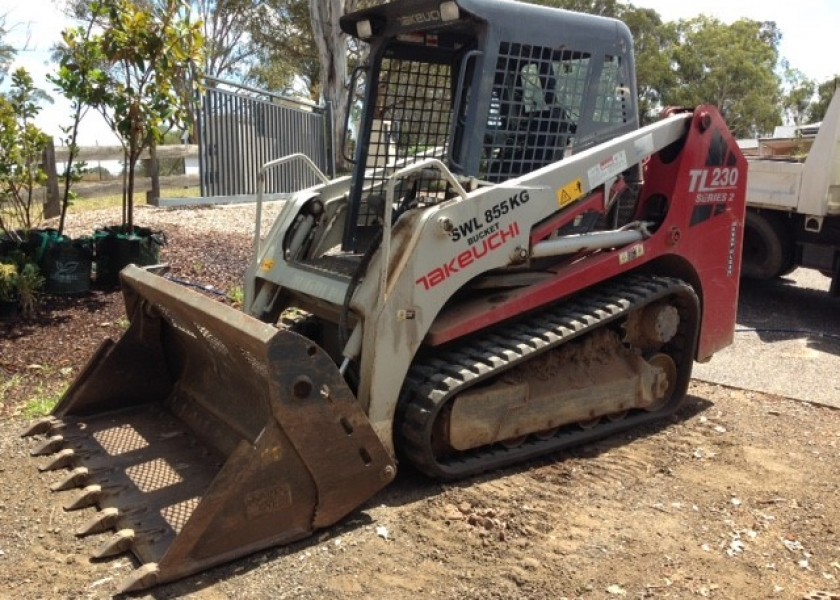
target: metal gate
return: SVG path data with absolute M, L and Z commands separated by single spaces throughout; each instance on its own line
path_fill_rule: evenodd
M 256 194 L 258 169 L 267 162 L 294 153 L 303 153 L 310 157 L 320 169 L 332 177 L 335 169 L 333 157 L 334 133 L 330 125 L 332 120 L 329 105 L 325 107 L 225 81 L 207 78 L 199 113 L 199 153 L 202 197 Z M 266 193 L 291 193 L 320 182 L 310 170 L 298 161 L 270 171 L 266 176 L 265 189 Z

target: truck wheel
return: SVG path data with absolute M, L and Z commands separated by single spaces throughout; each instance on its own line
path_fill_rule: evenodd
M 749 210 L 747 212 L 745 224 L 741 274 L 743 277 L 762 280 L 772 279 L 792 270 L 793 265 L 793 245 L 782 218 L 772 213 L 760 213 Z

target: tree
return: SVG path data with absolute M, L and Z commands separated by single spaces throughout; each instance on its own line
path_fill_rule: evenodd
M 15 49 L 4 41 L 8 33 L 8 29 L 6 27 L 6 15 L 0 15 L 0 85 L 4 81 L 15 55 Z
M 303 92 L 316 102 L 321 93 L 319 56 L 310 24 L 310 0 L 269 0 L 262 4 L 257 14 L 251 33 L 259 58 L 250 71 L 250 75 L 257 84 L 275 90 L 283 90 L 294 89 L 299 92 Z
M 661 111 L 666 105 L 664 100 L 668 91 L 676 85 L 676 76 L 672 68 L 673 54 L 678 44 L 678 37 L 675 24 L 663 22 L 659 14 L 653 9 L 636 8 L 630 5 L 621 13 L 621 19 L 627 24 L 633 35 L 636 63 L 638 103 L 640 120 L 643 125 L 658 119 Z
M 679 21 L 676 27 L 679 42 L 673 52 L 673 65 L 675 73 L 675 86 L 663 92 L 663 102 L 670 105 L 695 106 L 702 104 L 713 104 L 719 109 L 733 134 L 739 137 L 753 137 L 772 130 L 774 126 L 780 124 L 780 80 L 775 70 L 779 58 L 778 47 L 781 34 L 775 23 L 741 19 L 727 25 L 717 19 L 706 16 L 700 16 L 692 19 Z
M 153 146 L 168 128 L 177 125 L 185 128 L 190 113 L 182 95 L 176 89 L 176 81 L 196 81 L 183 73 L 201 63 L 203 40 L 199 24 L 191 21 L 189 4 L 184 0 L 162 0 L 141 3 L 129 0 L 104 0 L 90 3 L 91 18 L 102 29 L 86 42 L 78 29 L 66 32 L 64 46 L 58 49 L 58 54 L 69 59 L 64 69 L 77 77 L 69 99 L 94 107 L 103 117 L 120 140 L 126 155 L 127 171 L 123 194 L 123 225 L 133 232 L 134 179 L 137 161 L 144 150 Z
M 37 100 L 38 95 L 31 76 L 22 67 L 13 73 L 11 79 L 12 84 L 8 97 L 0 97 L 0 206 L 5 206 L 0 213 L 0 228 L 9 238 L 16 239 L 15 229 L 31 230 L 36 224 L 40 217 L 35 196 L 36 187 L 45 184 L 46 176 L 39 164 L 48 137 L 34 125 L 34 120 L 40 110 Z
M 67 145 L 68 155 L 62 175 L 63 184 L 58 231 L 60 236 L 64 230 L 67 210 L 74 195 L 71 189 L 72 183 L 79 179 L 84 165 L 76 162 L 79 150 L 77 140 L 80 123 L 90 107 L 95 106 L 102 101 L 104 88 L 96 83 L 105 81 L 106 75 L 103 70 L 106 64 L 105 58 L 96 42 L 92 38 L 96 15 L 90 14 L 86 25 L 62 31 L 63 45 L 58 46 L 54 53 L 59 66 L 56 74 L 48 76 L 48 80 L 71 102 L 71 123 L 62 127 L 63 141 Z
M 800 70 L 792 68 L 787 60 L 782 60 L 783 77 L 786 89 L 782 97 L 782 112 L 785 122 L 795 125 L 801 125 L 807 122 L 809 110 L 816 86 L 815 82 L 809 79 Z
M 530 3 L 573 11 L 609 17 L 618 18 L 627 5 L 617 0 L 525 0 Z
M 817 98 L 809 107 L 807 111 L 807 121 L 812 123 L 822 121 L 827 111 L 829 105 L 837 89 L 840 88 L 840 75 L 835 75 L 834 77 L 818 85 L 817 90 Z
M 533 3 L 580 12 L 619 19 L 627 25 L 633 35 L 639 114 L 642 124 L 655 120 L 663 107 L 662 98 L 665 91 L 674 85 L 671 56 L 678 40 L 674 23 L 663 23 L 660 15 L 653 9 L 639 8 L 629 3 L 625 3 L 618 0 L 528 0 Z
M 202 68 L 203 74 L 214 77 L 238 79 L 246 74 L 257 51 L 249 36 L 250 25 L 256 16 L 259 3 L 252 0 L 190 0 L 194 16 L 201 24 L 205 45 Z
M 312 33 L 318 52 L 320 67 L 319 75 L 322 100 L 332 105 L 332 130 L 338 132 L 339 138 L 336 144 L 337 150 L 344 147 L 343 123 L 348 109 L 346 87 L 348 83 L 347 70 L 347 35 L 342 32 L 339 25 L 339 19 L 345 11 L 349 12 L 353 10 L 356 0 L 310 0 L 310 18 Z M 343 154 L 338 150 L 335 154 L 338 168 L 342 170 L 344 166 Z

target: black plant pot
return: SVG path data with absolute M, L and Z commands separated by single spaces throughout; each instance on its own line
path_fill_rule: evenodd
M 64 237 L 54 241 L 44 252 L 40 262 L 42 275 L 46 278 L 44 292 L 55 295 L 81 295 L 90 292 L 93 257 L 93 241 L 89 238 L 82 238 L 74 240 Z
M 17 299 L 12 300 L 0 300 L 0 320 L 11 320 L 17 317 L 19 313 L 19 303 Z
M 144 266 L 156 264 L 160 261 L 160 248 L 166 244 L 165 235 L 161 232 L 156 232 L 144 227 L 135 227 L 131 233 L 124 226 L 113 226 L 99 229 L 94 233 L 95 277 L 97 285 L 109 288 L 119 284 L 119 272 L 129 264 Z
M 21 263 L 26 262 L 38 262 L 40 256 L 52 237 L 57 235 L 57 231 L 50 229 L 33 229 L 28 231 L 20 230 L 16 230 L 13 238 L 0 235 L 0 257 L 9 262 Z
M 14 258 L 14 254 L 18 249 L 19 243 L 16 241 L 6 237 L 0 234 L 0 259 L 5 259 L 9 260 Z

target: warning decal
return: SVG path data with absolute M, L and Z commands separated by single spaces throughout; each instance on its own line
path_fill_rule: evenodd
M 569 204 L 579 199 L 583 194 L 583 187 L 581 179 L 576 179 L 559 190 L 557 192 L 558 203 L 560 208 L 563 208 Z

